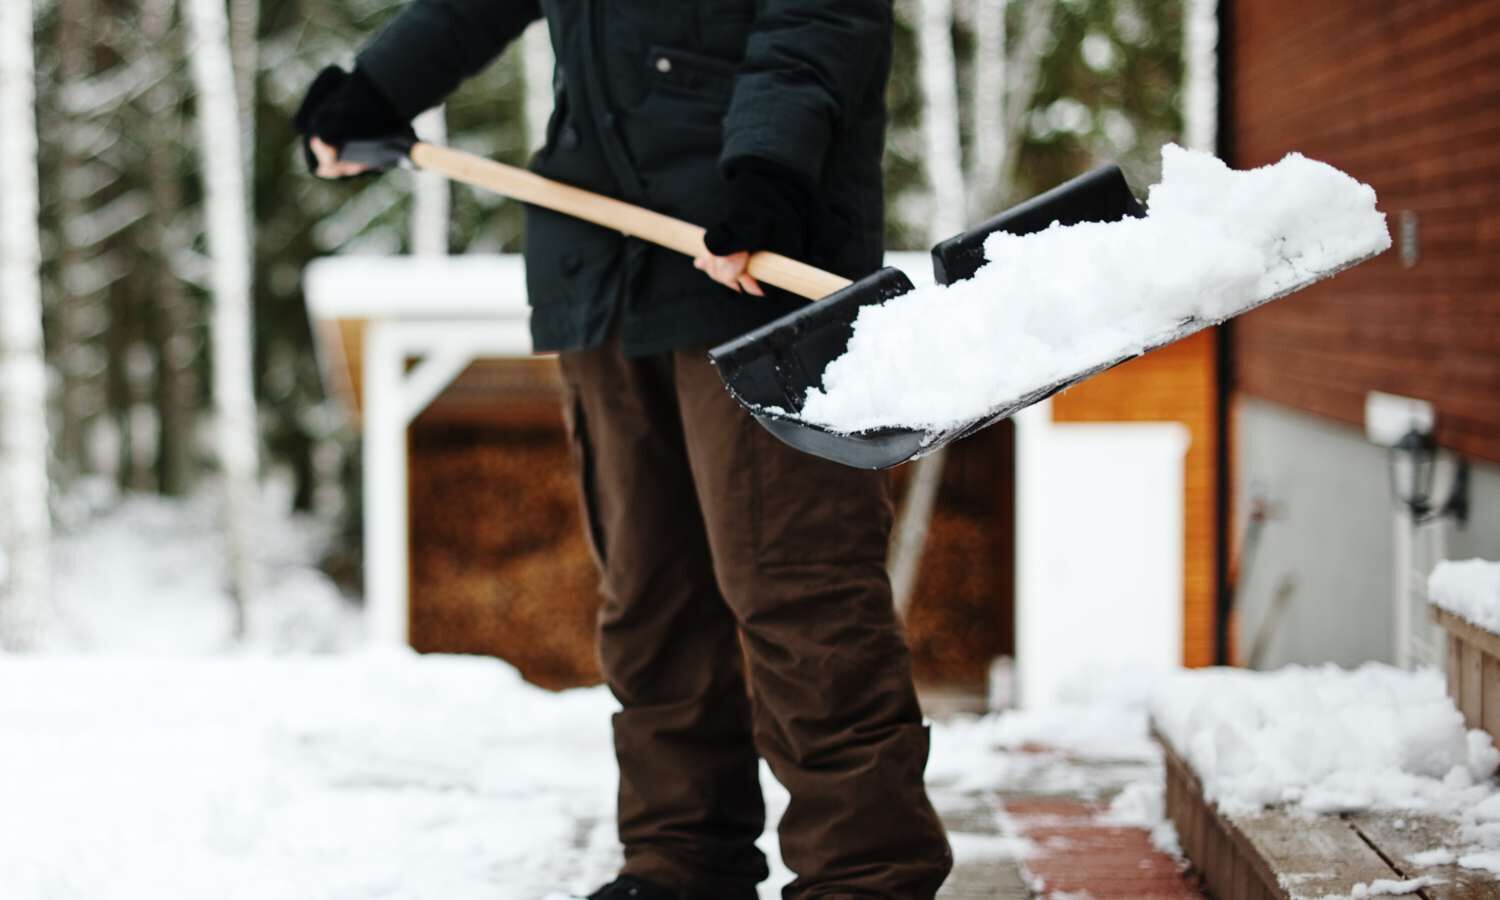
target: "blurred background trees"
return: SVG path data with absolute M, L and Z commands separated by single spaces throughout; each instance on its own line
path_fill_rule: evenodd
M 354 51 L 402 5 L 398 0 L 208 0 L 225 8 L 240 127 L 214 130 L 197 146 L 200 93 L 190 70 L 184 0 L 42 0 L 35 27 L 41 197 L 41 275 L 56 514 L 65 529 L 75 489 L 103 479 L 123 489 L 179 495 L 195 490 L 221 459 L 220 431 L 232 425 L 213 406 L 212 275 L 202 166 L 217 153 L 242 157 L 248 183 L 251 320 L 248 334 L 261 474 L 278 469 L 293 482 L 296 507 L 334 512 L 343 503 L 354 446 L 323 392 L 300 287 L 301 269 L 310 258 L 329 253 L 395 253 L 413 250 L 414 233 L 433 247 L 432 226 L 411 227 L 412 179 L 404 175 L 327 183 L 307 177 L 289 122 L 305 88 L 322 65 L 349 62 Z M 887 152 L 888 236 L 891 249 L 920 249 L 960 218 L 940 197 L 961 189 L 970 200 L 958 206 L 971 221 L 1110 158 L 1122 163 L 1139 189 L 1154 181 L 1157 149 L 1180 132 L 1181 4 L 1118 0 L 898 0 L 897 55 L 889 95 L 892 118 Z M 538 142 L 538 98 L 548 98 L 546 57 L 533 36 L 451 97 L 443 117 L 452 144 L 518 164 Z M 446 243 L 455 253 L 519 251 L 522 238 L 518 205 L 473 191 L 444 192 L 451 203 Z

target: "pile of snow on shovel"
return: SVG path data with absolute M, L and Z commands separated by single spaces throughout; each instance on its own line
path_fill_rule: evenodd
M 860 312 L 847 353 L 827 366 L 821 390 L 811 391 L 800 414 L 806 420 L 845 432 L 891 426 L 941 429 L 973 419 L 1071 375 L 1142 351 L 1184 331 L 1184 326 L 1222 320 L 1387 249 L 1391 241 L 1373 189 L 1330 166 L 1293 153 L 1271 166 L 1235 172 L 1212 156 L 1168 144 L 1162 151 L 1163 177 L 1150 191 L 1147 218 L 1053 227 L 1031 235 L 993 234 L 985 244 L 987 264 L 971 279 L 948 286 L 925 287 Z

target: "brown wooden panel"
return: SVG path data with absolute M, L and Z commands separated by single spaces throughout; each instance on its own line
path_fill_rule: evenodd
M 1450 633 L 1446 635 L 1447 652 L 1445 662 L 1445 670 L 1447 691 L 1450 698 L 1454 699 L 1456 704 L 1461 696 L 1462 683 L 1460 677 L 1462 655 L 1464 648 L 1463 642 L 1455 635 Z
M 1269 809 L 1253 815 L 1224 815 L 1204 798 L 1201 784 L 1171 744 L 1153 727 L 1153 733 L 1163 750 L 1167 782 L 1166 813 L 1177 828 L 1186 855 L 1202 876 L 1213 897 L 1259 900 L 1352 895 L 1354 886 L 1384 879 L 1399 880 L 1402 876 L 1348 821 L 1334 816 L 1307 816 Z
M 1484 686 L 1482 679 L 1485 654 L 1481 648 L 1470 644 L 1465 649 L 1461 662 L 1460 679 L 1462 684 L 1460 708 L 1469 727 L 1476 728 L 1481 727 Z
M 1367 391 L 1381 390 L 1429 399 L 1439 409 L 1439 441 L 1470 456 L 1500 462 L 1500 212 L 1500 24 L 1500 4 L 1483 0 L 1426 0 L 1389 4 L 1332 0 L 1314 7 L 1292 0 L 1233 0 L 1230 153 L 1239 167 L 1266 164 L 1295 149 L 1327 161 L 1374 185 L 1395 233 L 1401 209 L 1418 215 L 1419 261 L 1403 269 L 1396 251 L 1236 322 L 1232 335 L 1236 390 L 1359 426 Z
M 1105 372 L 1053 398 L 1053 417 L 1058 421 L 1176 421 L 1186 426 L 1191 436 L 1184 471 L 1184 664 L 1190 666 L 1212 665 L 1214 651 L 1215 583 L 1217 508 L 1214 477 L 1220 460 L 1216 422 L 1216 344 L 1213 332 L 1205 331 Z
M 1500 658 L 1484 653 L 1482 657 L 1480 681 L 1482 688 L 1482 696 L 1480 702 L 1480 727 L 1492 735 L 1500 734 Z
M 1487 872 L 1452 865 L 1418 867 L 1408 862 L 1412 856 L 1441 847 L 1462 847 L 1468 843 L 1462 836 L 1459 823 L 1449 819 L 1417 813 L 1363 813 L 1350 816 L 1349 821 L 1371 846 L 1377 847 L 1383 856 L 1408 879 L 1431 876 L 1439 883 L 1421 889 L 1420 896 L 1430 900 L 1494 900 L 1500 890 L 1494 875 Z
M 1447 634 L 1446 674 L 1448 694 L 1463 714 L 1467 725 L 1485 730 L 1500 743 L 1500 636 L 1444 610 L 1434 608 L 1433 618 Z
M 362 410 L 362 356 L 365 321 L 360 319 L 319 321 L 320 346 L 324 355 L 325 376 L 331 381 L 331 388 L 354 420 L 359 421 Z
M 1285 812 L 1268 811 L 1254 815 L 1227 817 L 1244 836 L 1250 852 L 1260 857 L 1277 875 L 1278 883 L 1293 886 L 1297 896 L 1314 897 L 1351 896 L 1355 886 L 1381 880 L 1400 880 L 1401 876 L 1365 842 L 1349 823 L 1340 818 L 1329 816 L 1307 817 Z
M 481 359 L 473 362 L 443 391 L 421 415 L 419 423 L 429 425 L 493 424 L 508 427 L 555 427 L 560 421 L 562 384 L 555 357 L 533 357 L 521 359 Z

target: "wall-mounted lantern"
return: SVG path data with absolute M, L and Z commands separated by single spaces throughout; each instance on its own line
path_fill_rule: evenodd
M 1457 456 L 1440 451 L 1431 433 L 1412 429 L 1389 447 L 1388 456 L 1391 489 L 1394 496 L 1409 512 L 1414 523 L 1423 523 L 1446 517 L 1463 524 L 1467 521 L 1469 471 L 1467 461 Z

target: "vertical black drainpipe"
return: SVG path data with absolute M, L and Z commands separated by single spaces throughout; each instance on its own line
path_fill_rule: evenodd
M 1234 380 L 1232 329 L 1234 324 L 1232 320 L 1216 328 L 1215 419 L 1218 453 L 1215 477 L 1216 514 L 1215 559 L 1216 600 L 1214 656 L 1216 665 L 1228 665 L 1230 661 L 1230 622 L 1234 604 L 1233 585 L 1229 584 L 1231 540 L 1230 500 L 1232 487 L 1230 475 L 1231 439 L 1230 415 Z M 1219 36 L 1217 47 L 1217 69 L 1218 95 L 1216 149 L 1219 157 L 1234 166 L 1234 9 L 1236 0 L 1220 0 L 1218 8 Z

